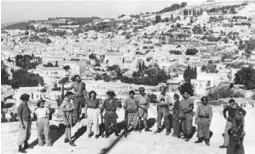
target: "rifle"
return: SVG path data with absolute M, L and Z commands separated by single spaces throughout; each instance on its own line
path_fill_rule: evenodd
M 127 137 L 128 129 L 129 125 L 128 127 L 128 113 L 126 110 L 124 113 L 124 118 L 125 130 L 125 134 L 124 132 L 125 137 Z

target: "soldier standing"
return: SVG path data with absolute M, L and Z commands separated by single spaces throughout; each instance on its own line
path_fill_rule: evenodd
M 137 117 L 138 106 L 138 102 L 134 97 L 135 93 L 132 89 L 129 93 L 129 98 L 128 98 L 124 101 L 124 105 L 123 105 L 125 112 L 125 113 L 127 120 L 127 124 L 126 129 L 125 136 L 127 136 L 127 130 L 128 132 L 131 125 L 132 122 L 132 126 L 131 130 L 136 130 L 137 124 L 138 115 Z
M 232 126 L 228 133 L 230 137 L 229 143 L 227 149 L 227 154 L 242 154 L 246 153 L 244 151 L 243 140 L 245 135 L 244 128 L 244 118 L 243 111 L 241 111 L 241 108 L 236 104 L 235 103 L 232 107 L 232 108 L 234 111 L 234 115 L 232 121 Z
M 202 143 L 204 139 L 206 144 L 206 145 L 210 146 L 209 139 L 209 130 L 213 114 L 211 105 L 208 104 L 208 98 L 206 97 L 202 97 L 201 100 L 202 104 L 198 106 L 196 111 L 195 118 L 195 122 L 197 125 L 198 131 L 197 129 L 197 134 L 198 140 L 194 142 L 196 143 Z
M 20 105 L 18 107 L 18 114 L 20 122 L 19 131 L 20 132 L 18 138 L 18 149 L 19 147 L 18 151 L 22 153 L 26 153 L 25 149 L 29 148 L 28 140 L 30 139 L 31 133 L 31 123 L 32 125 L 31 117 L 31 113 L 30 109 L 28 105 L 29 99 L 30 96 L 27 94 L 22 94 L 20 98 L 21 102 L 22 101 Z M 24 148 L 22 148 L 22 144 L 24 143 Z
M 186 90 L 183 94 L 183 99 L 181 101 L 181 109 L 184 115 L 184 119 L 182 125 L 183 130 L 184 134 L 185 141 L 189 141 L 192 136 L 192 124 L 193 120 L 194 112 L 193 113 L 194 105 L 193 100 L 189 98 L 189 95 L 187 91 Z
M 35 109 L 34 115 L 35 113 L 37 120 L 38 139 L 38 142 L 39 146 L 43 146 L 43 134 L 44 136 L 46 141 L 46 145 L 49 146 L 51 146 L 51 139 L 50 135 L 49 118 L 50 112 L 49 108 L 48 108 L 44 106 L 45 100 L 41 99 L 37 102 L 37 107 L 39 108 Z
M 161 124 L 162 118 L 164 119 L 164 123 L 166 128 L 166 135 L 169 135 L 171 131 L 171 126 L 169 118 L 169 107 L 171 103 L 171 96 L 166 94 L 166 88 L 165 86 L 161 86 L 160 89 L 161 93 L 159 97 L 158 96 L 157 104 L 158 102 L 157 111 L 157 131 L 156 129 L 155 133 L 160 133 L 162 131 L 162 127 Z
M 73 96 L 74 94 L 71 92 L 67 92 L 65 95 L 65 97 L 61 105 L 61 109 L 63 112 L 64 119 L 65 131 L 65 138 L 64 142 L 66 143 L 70 142 L 68 143 L 72 146 L 76 146 L 73 142 L 71 138 L 71 128 L 73 124 L 73 118 L 72 118 L 74 106 L 72 102 Z
M 73 103 L 74 107 L 73 114 L 73 122 L 75 125 L 78 121 L 81 115 L 82 109 L 82 108 L 85 104 L 85 98 L 87 97 L 86 86 L 84 82 L 83 83 L 79 75 L 75 75 L 72 79 L 73 82 L 71 86 L 72 87 L 66 88 L 63 89 L 68 90 L 74 89 L 74 96 Z
M 139 91 L 140 93 L 136 98 L 138 102 L 138 128 L 140 132 L 142 128 L 141 127 L 141 120 L 143 119 L 145 130 L 146 131 L 151 131 L 148 127 L 147 121 L 148 115 L 148 110 L 150 101 L 148 96 L 145 94 L 145 90 L 142 86 L 140 89 L 139 87 Z
M 236 104 L 236 103 L 234 99 L 230 99 L 229 101 L 229 105 L 224 108 L 223 113 L 224 118 L 227 120 L 225 128 L 224 137 L 224 142 L 222 146 L 219 147 L 222 148 L 227 148 L 229 142 L 230 136 L 228 134 L 228 130 L 231 129 L 232 125 L 232 121 L 234 116 L 235 110 L 231 107 Z M 242 112 L 245 117 L 246 112 L 245 110 L 239 107 L 241 112 Z M 226 114 L 226 113 L 228 112 L 228 118 Z
M 99 101 L 96 97 L 97 95 L 95 91 L 90 91 L 89 93 L 89 97 L 87 101 L 86 100 L 85 109 L 86 115 L 88 119 L 88 136 L 89 138 L 93 136 L 94 133 L 96 138 L 100 137 L 99 136 Z
M 180 99 L 179 101 L 180 96 L 178 94 L 174 94 L 174 100 L 175 100 L 173 108 L 173 135 L 171 136 L 176 137 L 180 138 L 178 137 L 180 137 L 181 127 L 180 111 Z
M 107 94 L 108 97 L 104 102 L 101 109 L 101 115 L 105 109 L 105 113 L 103 117 L 104 119 L 104 121 L 106 136 L 104 137 L 108 138 L 110 134 L 110 127 L 112 124 L 112 129 L 115 133 L 116 136 L 119 136 L 118 130 L 116 126 L 118 116 L 116 112 L 116 111 L 119 106 L 120 109 L 121 105 L 121 104 L 118 103 L 117 99 L 115 99 L 116 94 L 112 91 L 108 91 Z

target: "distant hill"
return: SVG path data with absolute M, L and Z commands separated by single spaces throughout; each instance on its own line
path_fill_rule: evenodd
M 29 22 L 19 22 L 15 23 L 5 26 L 4 29 L 8 29 L 12 30 L 15 29 L 26 30 L 29 24 Z

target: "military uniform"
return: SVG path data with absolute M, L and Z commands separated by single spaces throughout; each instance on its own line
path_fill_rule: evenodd
M 232 128 L 232 122 L 235 112 L 235 110 L 231 107 L 233 106 L 228 105 L 228 106 L 224 108 L 223 113 L 225 119 L 226 117 L 227 121 L 225 127 L 224 137 L 224 141 L 223 146 L 228 146 L 229 141 L 230 137 L 228 134 L 228 130 Z M 246 112 L 245 110 L 239 107 L 240 111 L 241 112 L 242 112 L 245 117 Z M 228 118 L 226 114 L 226 113 L 228 112 Z
M 181 126 L 180 119 L 181 121 L 180 114 L 180 101 L 176 101 L 175 103 L 174 101 L 173 112 L 173 136 L 177 136 L 178 138 L 180 135 L 180 133 L 181 129 L 180 131 Z
M 22 102 L 19 106 L 18 109 L 18 113 L 19 117 L 22 117 L 23 123 L 25 127 L 26 128 L 22 128 L 22 123 L 20 123 L 19 130 L 18 144 L 20 146 L 24 143 L 28 143 L 26 142 L 30 139 L 31 133 L 31 123 L 32 125 L 31 116 L 31 112 L 29 107 L 27 103 Z
M 103 117 L 104 119 L 104 123 L 105 127 L 106 135 L 109 135 L 110 131 L 110 127 L 112 123 L 112 128 L 115 132 L 116 134 L 117 132 L 117 130 L 116 125 L 118 116 L 116 112 L 118 106 L 119 108 L 120 106 L 117 101 L 116 99 L 106 99 L 103 104 L 102 107 L 102 111 L 105 110 L 105 113 Z
M 38 138 L 38 142 L 39 146 L 42 146 L 43 144 L 43 134 L 44 136 L 46 141 L 46 145 L 51 145 L 50 129 L 49 124 L 49 116 L 50 112 L 48 108 L 46 107 L 42 107 L 44 108 L 38 108 L 35 110 L 35 114 L 37 118 L 37 124 Z
M 158 101 L 159 103 L 157 107 L 157 127 L 160 128 L 161 128 L 161 124 L 162 118 L 164 119 L 164 123 L 167 130 L 170 130 L 171 128 L 169 117 L 169 106 L 171 102 L 171 96 L 169 95 L 165 95 L 167 94 L 163 95 L 162 94 L 158 97 Z
M 138 111 L 138 101 L 135 99 L 128 98 L 124 101 L 124 105 L 123 105 L 125 110 L 127 113 L 127 130 L 130 126 L 132 122 L 133 128 L 136 128 L 137 127 Z
M 140 93 L 136 98 L 136 99 L 138 102 L 138 117 L 142 118 L 146 118 L 148 117 L 148 113 L 149 103 L 150 102 L 148 96 L 146 95 L 142 96 Z
M 234 116 L 232 122 L 232 124 L 231 131 L 228 132 L 230 136 L 229 144 L 228 145 L 227 150 L 227 154 L 244 154 L 245 152 L 244 153 L 243 139 L 245 134 L 243 129 L 244 127 L 244 116 L 242 112 L 239 112 L 237 111 Z
M 191 138 L 192 132 L 192 125 L 194 113 L 193 110 L 194 104 L 192 99 L 188 98 L 189 99 L 182 99 L 180 104 L 182 112 L 183 112 L 183 116 L 182 127 L 184 135 L 187 138 Z
M 195 122 L 197 125 L 197 137 L 200 138 L 208 139 L 209 141 L 209 130 L 210 132 L 209 128 L 211 123 L 213 112 L 212 114 L 212 109 L 211 105 L 207 104 L 208 105 L 202 105 L 202 104 L 198 106 L 196 111 L 195 118 Z
M 84 106 L 85 102 L 85 93 L 84 95 L 85 87 L 85 83 L 81 82 L 74 82 L 72 85 L 73 89 L 74 87 L 74 92 L 73 107 L 74 107 L 73 114 L 73 120 L 74 124 L 78 122 L 79 119 L 82 112 L 82 107 Z

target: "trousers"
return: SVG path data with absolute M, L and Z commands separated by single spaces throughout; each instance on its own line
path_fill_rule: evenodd
M 163 127 L 161 125 L 162 118 L 164 119 L 164 123 L 166 127 L 166 129 L 171 129 L 169 117 L 169 109 L 165 107 L 162 107 L 158 106 L 157 109 L 157 127 L 159 128 Z
M 230 137 L 229 143 L 227 147 L 227 154 L 245 154 L 243 143 L 243 142 L 242 140 L 238 146 L 238 141 L 233 140 L 233 139 L 234 138 Z
M 108 133 L 109 135 L 109 131 L 112 124 L 112 128 L 115 132 L 117 128 L 116 127 L 117 120 L 117 116 L 116 112 L 112 111 L 109 112 L 106 112 L 104 115 L 104 122 L 107 135 Z
M 198 127 L 197 130 L 197 136 L 198 138 L 202 138 L 209 139 L 209 130 L 210 132 L 209 128 L 209 124 L 208 126 L 209 119 L 207 118 L 199 118 L 197 122 L 198 123 L 197 126 Z
M 18 144 L 18 145 L 22 145 L 24 142 L 29 140 L 31 135 L 31 126 L 32 122 L 31 121 L 27 121 L 23 120 L 24 126 L 25 124 L 25 128 L 26 129 L 22 128 L 22 124 L 20 124 L 19 129 Z
M 224 141 L 223 145 L 226 146 L 228 146 L 230 138 L 229 133 L 228 135 L 228 130 L 232 128 L 232 123 L 229 121 L 227 121 L 225 127 L 224 137 Z
M 134 113 L 127 113 L 127 128 L 129 128 L 132 122 L 133 129 L 134 128 L 138 127 L 137 126 L 138 120 L 138 116 L 136 112 Z
M 184 116 L 185 119 L 182 121 L 182 130 L 185 135 L 187 135 L 188 138 L 192 133 L 192 127 L 193 117 L 192 113 L 185 113 Z
M 97 136 L 99 133 L 99 109 L 88 108 L 87 111 L 88 125 L 87 124 L 88 128 L 88 134 L 93 133 L 91 132 L 96 133 Z
M 37 124 L 38 138 L 38 143 L 39 145 L 43 145 L 43 134 L 44 136 L 46 141 L 46 145 L 50 145 L 51 143 L 50 130 L 49 123 L 49 119 L 47 118 L 41 118 L 37 120 Z
M 73 102 L 74 108 L 72 116 L 73 116 L 73 123 L 75 124 L 77 123 L 82 112 L 82 107 L 85 102 L 85 98 L 82 96 L 80 97 L 74 97 Z

